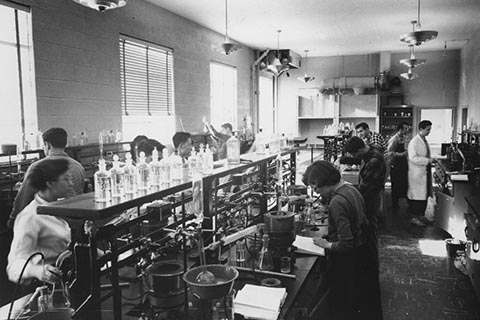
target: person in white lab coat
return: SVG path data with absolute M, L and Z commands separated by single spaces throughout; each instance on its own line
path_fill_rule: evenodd
M 408 146 L 408 187 L 407 196 L 409 203 L 409 211 L 413 216 L 411 222 L 416 225 L 420 226 L 424 226 L 427 221 L 424 215 L 427 204 L 427 200 L 432 194 L 431 164 L 437 161 L 431 157 L 430 148 L 426 138 L 430 133 L 432 125 L 432 122 L 428 120 L 422 120 L 418 126 L 418 133 L 410 142 Z

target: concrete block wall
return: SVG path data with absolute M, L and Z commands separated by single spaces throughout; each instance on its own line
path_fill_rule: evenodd
M 79 5 L 69 0 L 19 0 L 24 4 L 31 6 L 33 31 L 38 117 L 39 128 L 44 130 L 52 126 L 60 126 L 75 134 L 85 129 L 92 142 L 97 139 L 99 131 L 103 129 L 121 129 L 121 91 L 120 82 L 119 35 L 123 34 L 172 48 L 174 52 L 174 72 L 175 102 L 178 130 L 180 117 L 185 130 L 193 132 L 202 131 L 201 116 L 210 114 L 210 61 L 216 61 L 237 67 L 238 81 L 238 115 L 239 122 L 244 114 L 250 113 L 251 103 L 251 90 L 250 67 L 254 60 L 254 51 L 246 47 L 228 56 L 223 55 L 212 50 L 211 45 L 223 41 L 223 36 L 143 0 L 129 1 L 125 7 L 101 13 Z
M 461 109 L 465 107 L 468 108 L 468 118 L 471 118 L 479 126 L 477 130 L 480 130 L 480 30 L 478 30 L 471 38 L 462 50 L 461 57 L 462 66 L 461 70 L 460 84 L 459 111 L 457 112 L 458 118 L 457 124 L 461 124 Z M 459 125 L 458 130 L 462 129 Z

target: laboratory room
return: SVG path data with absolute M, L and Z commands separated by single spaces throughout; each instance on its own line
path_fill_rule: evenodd
M 414 319 L 480 320 L 480 59 L 480 2 L 475 0 L 294 1 L 280 0 L 0 0 L 0 320 L 14 319 L 91 320 L 395 320 Z

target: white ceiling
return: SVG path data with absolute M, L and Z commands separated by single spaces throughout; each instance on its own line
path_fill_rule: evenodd
M 417 20 L 418 0 L 228 0 L 228 32 L 231 38 L 249 47 L 262 50 L 268 48 L 277 49 L 277 30 L 281 30 L 279 42 L 281 49 L 290 49 L 303 55 L 305 50 L 309 50 L 309 56 L 329 56 L 376 53 L 384 51 L 400 52 L 408 51 L 408 47 L 399 40 L 400 34 L 412 31 L 411 20 Z M 438 38 L 415 49 L 418 51 L 442 50 L 446 40 L 448 49 L 456 49 L 464 45 L 474 32 L 480 29 L 480 0 L 422 0 L 420 4 L 420 18 L 424 30 L 435 30 L 439 32 Z M 225 0 L 146 0 L 152 3 L 215 31 L 221 34 L 225 34 Z

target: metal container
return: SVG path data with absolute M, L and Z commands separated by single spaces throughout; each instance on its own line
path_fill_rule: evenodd
M 144 286 L 147 292 L 150 303 L 155 307 L 162 308 L 169 308 L 183 304 L 184 299 L 183 294 L 185 291 L 185 283 L 182 278 L 184 268 L 182 263 L 174 260 L 169 260 L 167 261 L 163 261 L 157 262 L 147 267 L 143 275 L 143 280 Z
M 230 266 L 222 265 L 206 265 L 196 267 L 189 270 L 184 274 L 183 279 L 188 285 L 193 295 L 200 299 L 214 299 L 226 296 L 231 290 L 233 286 L 234 280 L 238 277 L 239 273 L 236 269 Z M 198 283 L 196 280 L 197 275 L 204 270 L 211 272 L 215 278 L 215 283 Z
M 269 212 L 264 215 L 265 231 L 270 234 L 273 233 L 288 233 L 294 230 L 294 212 L 281 212 L 280 214 L 277 212 Z

